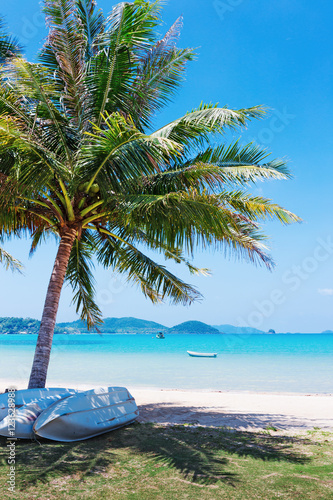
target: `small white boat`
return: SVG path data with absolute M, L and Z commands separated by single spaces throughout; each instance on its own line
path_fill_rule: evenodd
M 38 416 L 47 408 L 55 402 L 63 399 L 74 393 L 72 392 L 69 394 L 65 393 L 54 395 L 48 395 L 46 398 L 35 401 L 15 409 L 14 417 L 10 414 L 0 421 L 0 435 L 8 437 L 24 439 L 32 439 L 34 436 L 33 425 Z
M 215 358 L 217 357 L 217 353 L 203 353 L 199 352 L 187 351 L 188 355 L 192 357 L 204 357 Z
M 51 398 L 56 395 L 57 396 L 65 397 L 67 395 L 71 395 L 79 392 L 73 389 L 63 388 L 42 388 L 40 389 L 31 389 L 19 390 L 0 394 L 0 421 L 5 418 L 8 414 L 9 408 L 13 408 L 17 409 L 28 404 L 44 399 Z M 54 401 L 54 398 L 50 403 L 51 405 Z
M 69 442 L 78 441 L 90 438 L 118 428 L 131 423 L 138 417 L 139 413 L 135 401 L 126 388 L 120 387 L 105 387 L 79 393 L 56 402 L 42 412 L 35 422 L 33 428 L 34 431 L 38 436 L 58 441 Z

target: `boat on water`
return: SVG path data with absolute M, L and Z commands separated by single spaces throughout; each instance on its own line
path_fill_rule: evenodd
M 192 357 L 204 357 L 215 358 L 217 357 L 217 353 L 205 353 L 199 352 L 187 351 L 188 355 Z
M 158 332 L 156 335 L 156 338 L 159 339 L 165 339 L 165 337 L 163 333 L 162 332 Z
M 33 429 L 36 435 L 53 440 L 65 442 L 71 442 L 83 440 L 102 434 L 134 422 L 139 414 L 137 406 L 134 399 L 125 387 L 104 387 L 79 393 L 56 402 L 50 406 L 40 414 L 33 425 Z

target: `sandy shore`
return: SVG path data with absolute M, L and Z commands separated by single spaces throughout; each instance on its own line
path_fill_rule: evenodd
M 307 430 L 316 427 L 333 430 L 333 396 L 261 393 L 181 391 L 147 390 L 133 388 L 132 393 L 140 407 L 140 421 L 145 422 L 174 423 L 188 423 L 209 426 L 227 426 L 241 430 L 265 429 L 269 425 L 282 430 Z
M 208 426 L 227 426 L 241 430 L 263 429 L 270 426 L 286 431 L 298 431 L 310 429 L 317 427 L 328 430 L 333 430 L 333 395 L 311 395 L 274 393 L 220 392 L 173 390 L 145 389 L 133 387 L 128 387 L 139 407 L 140 413 L 139 422 L 154 422 L 164 424 L 190 424 Z M 21 381 L 11 381 L 0 379 L 0 393 L 11 385 L 19 389 L 27 388 Z M 85 390 L 90 389 L 95 385 L 83 384 L 73 384 L 67 386 Z M 64 385 L 51 380 L 47 383 L 49 387 L 60 387 Z

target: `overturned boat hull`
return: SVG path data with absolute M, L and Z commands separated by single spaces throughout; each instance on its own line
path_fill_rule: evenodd
M 0 421 L 0 435 L 13 438 L 13 437 L 21 439 L 32 439 L 34 436 L 33 425 L 40 414 L 47 408 L 55 402 L 66 398 L 69 394 L 62 393 L 64 394 L 50 395 L 46 398 L 30 403 L 19 408 L 16 408 L 14 413 L 7 415 L 4 419 Z
M 56 402 L 42 412 L 35 422 L 33 428 L 34 431 L 38 436 L 58 441 L 69 442 L 78 441 L 88 439 L 131 423 L 135 421 L 139 414 L 135 401 L 126 388 L 120 387 L 107 387 L 80 393 Z
M 13 410 L 15 407 L 15 410 L 31 403 L 34 403 L 41 400 L 49 400 L 51 405 L 55 401 L 54 396 L 58 399 L 74 394 L 79 391 L 66 388 L 43 388 L 39 389 L 30 389 L 11 391 L 0 395 L 0 421 L 6 417 L 10 408 L 12 411 L 10 412 L 13 416 Z

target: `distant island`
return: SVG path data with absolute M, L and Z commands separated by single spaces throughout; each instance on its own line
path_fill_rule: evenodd
M 106 334 L 122 333 L 147 334 L 155 334 L 159 332 L 171 334 L 185 333 L 192 334 L 222 334 L 219 330 L 202 322 L 196 321 L 191 321 L 185 322 L 170 328 L 156 322 L 144 320 L 132 317 L 126 317 L 124 318 L 105 318 L 103 323 L 99 329 L 101 333 Z M 39 329 L 40 321 L 29 318 L 0 318 L 0 334 L 37 334 Z M 87 328 L 85 323 L 81 320 L 77 320 L 72 322 L 58 323 L 55 328 L 55 334 L 82 334 L 87 333 Z
M 224 333 L 213 327 L 202 322 L 196 321 L 187 321 L 175 326 L 167 331 L 170 333 L 180 333 L 185 334 L 189 333 L 206 334 L 219 334 Z
M 156 322 L 131 317 L 115 318 L 104 318 L 104 322 L 100 327 L 100 333 L 105 334 L 118 334 L 122 333 L 137 334 L 156 334 L 159 332 L 166 334 L 244 334 L 276 334 L 275 330 L 271 329 L 267 332 L 255 328 L 247 327 L 239 327 L 227 324 L 217 325 L 211 325 L 198 321 L 187 321 L 174 326 L 170 328 Z M 0 317 L 0 334 L 6 335 L 17 334 L 37 334 L 39 330 L 40 321 L 30 318 Z M 83 334 L 87 333 L 87 328 L 85 323 L 79 320 L 71 322 L 56 323 L 55 334 Z M 326 330 L 321 334 L 333 334 L 333 330 Z M 95 334 L 95 331 L 90 332 Z

